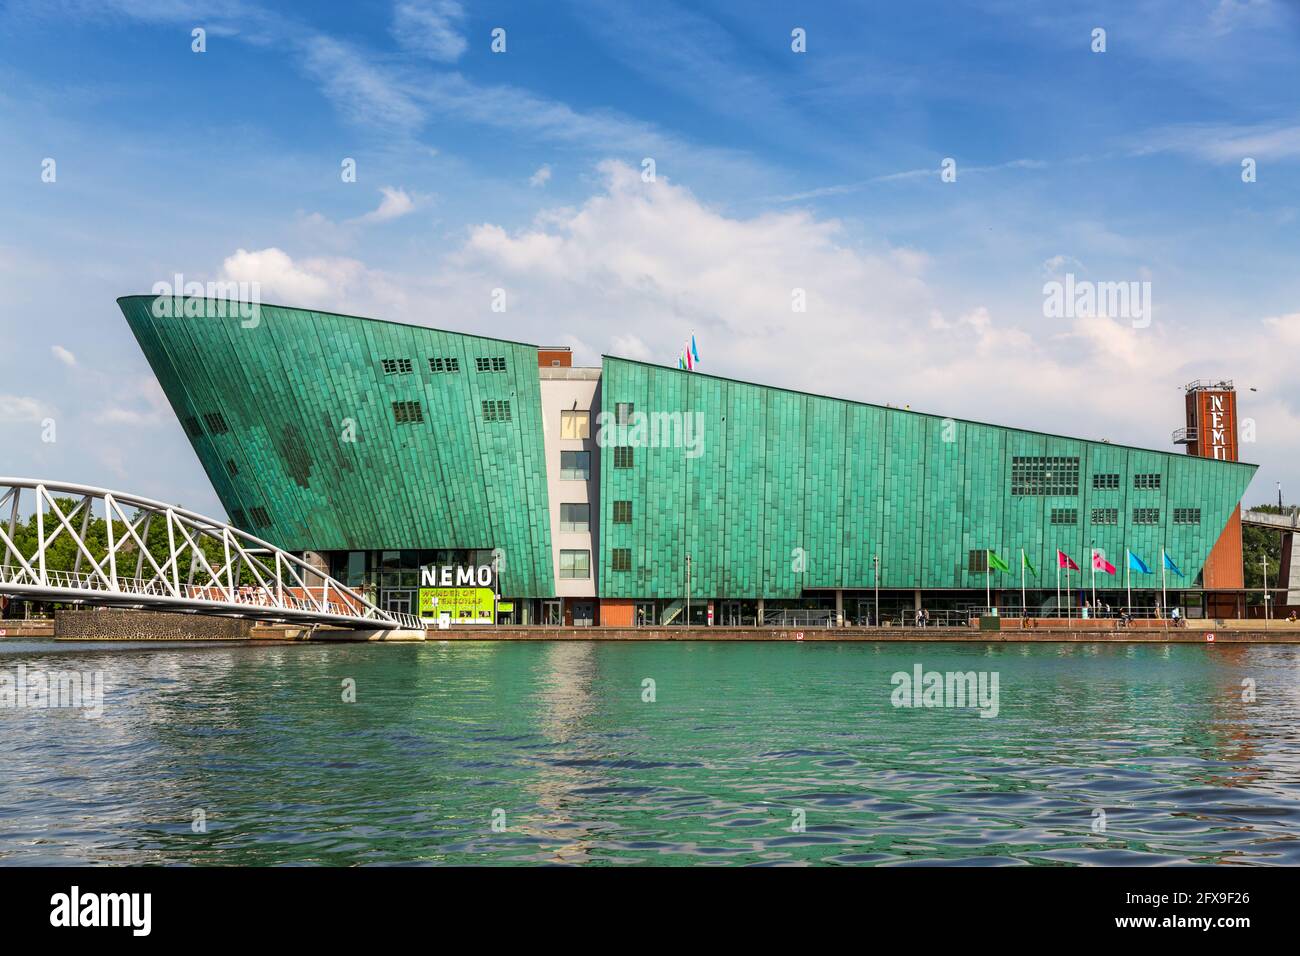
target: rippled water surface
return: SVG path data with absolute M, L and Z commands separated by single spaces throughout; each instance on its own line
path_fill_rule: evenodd
M 1300 863 L 1300 648 L 1259 646 L 834 644 L 756 643 L 470 643 L 378 646 L 138 646 L 68 645 L 0 640 L 0 673 L 35 668 L 105 672 L 105 713 L 96 721 L 70 711 L 0 709 L 0 863 L 331 864 L 560 862 L 594 864 L 1035 864 Z M 891 706 L 891 674 L 925 670 L 998 672 L 1000 712 L 989 720 L 970 709 L 899 709 Z M 356 703 L 342 701 L 347 679 L 356 681 Z M 193 832 L 196 809 L 206 816 L 206 832 Z M 645 679 L 654 680 L 654 702 L 643 701 Z

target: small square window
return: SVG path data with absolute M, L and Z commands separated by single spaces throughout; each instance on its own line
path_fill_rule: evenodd
M 611 562 L 612 570 L 616 572 L 626 572 L 631 571 L 631 550 L 627 548 L 613 548 L 611 551 Z
M 483 418 L 485 422 L 510 422 L 512 419 L 511 404 L 509 400 L 485 400 L 481 402 Z
M 590 552 L 586 550 L 560 550 L 560 571 L 559 575 L 561 579 L 586 579 L 590 577 Z
M 617 500 L 613 502 L 613 511 L 612 520 L 614 524 L 631 524 L 632 520 L 632 502 L 629 500 Z
M 232 459 L 227 459 L 226 466 L 228 473 L 232 477 L 239 475 L 239 469 L 237 464 L 232 457 Z
M 452 357 L 435 357 L 429 359 L 430 371 L 433 373 L 455 373 L 460 371 L 458 358 Z
M 396 424 L 413 424 L 424 422 L 421 403 L 417 401 L 395 401 L 391 403 Z
M 590 479 L 590 452 L 582 451 L 561 451 L 561 480 L 581 480 L 586 481 Z
M 616 403 L 615 410 L 615 424 L 620 425 L 624 425 L 629 424 L 634 410 L 634 405 L 631 403 L 621 403 Z
M 413 364 L 411 359 L 407 358 L 389 358 L 381 360 L 381 365 L 383 372 L 387 375 L 401 375 L 410 374 L 413 370 Z
M 228 432 L 229 428 L 222 414 L 218 412 L 205 413 L 203 419 L 208 431 L 213 434 L 223 434 Z
M 1091 523 L 1094 525 L 1118 525 L 1118 509 L 1114 508 L 1096 508 L 1091 510 Z
M 560 533 L 584 533 L 590 531 L 590 505 L 586 503 L 562 503 L 560 514 Z
M 256 526 L 261 527 L 266 527 L 270 526 L 272 522 L 269 514 L 265 508 L 260 506 L 256 506 L 249 509 L 249 515 Z
M 629 446 L 617 446 L 613 448 L 614 456 L 614 467 L 617 469 L 629 469 L 633 467 L 634 459 L 633 448 Z
M 590 437 L 590 415 L 588 411 L 582 410 L 561 410 L 561 439 L 586 439 Z
M 479 357 L 475 359 L 477 371 L 482 373 L 487 372 L 504 372 L 508 369 L 505 357 Z

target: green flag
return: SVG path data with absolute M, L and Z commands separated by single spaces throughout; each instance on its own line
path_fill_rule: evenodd
M 999 557 L 994 551 L 988 549 L 988 562 L 990 569 L 1010 573 L 1011 570 L 1004 560 Z
M 1023 565 L 1032 575 L 1037 576 L 1037 572 L 1029 558 L 1026 552 L 1022 552 L 1022 561 Z

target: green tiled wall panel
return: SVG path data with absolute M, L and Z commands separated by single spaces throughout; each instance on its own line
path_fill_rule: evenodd
M 554 592 L 538 370 L 534 347 L 497 340 L 327 313 L 263 305 L 257 327 L 243 328 L 237 318 L 154 318 L 151 295 L 119 299 L 125 317 L 179 418 L 220 412 L 230 429 L 221 435 L 206 427 L 190 440 L 229 516 L 242 515 L 244 528 L 286 549 L 504 548 L 506 558 L 501 588 L 506 595 L 550 597 Z M 420 401 L 424 423 L 396 425 L 392 401 Z M 510 400 L 511 422 L 483 422 L 481 400 Z M 412 373 L 385 376 L 379 363 L 386 358 L 410 358 Z M 431 373 L 430 357 L 455 357 L 461 365 L 458 373 Z M 478 373 L 476 357 L 505 357 L 507 371 Z M 253 508 L 265 508 L 271 523 L 263 527 L 252 520 Z M 350 419 L 356 441 L 343 440 Z M 225 462 L 233 460 L 239 472 L 232 477 Z
M 992 547 L 1012 566 L 1014 574 L 994 576 L 1002 588 L 1018 584 L 1022 547 L 1039 575 L 1027 577 L 1031 587 L 1055 587 L 1055 551 L 1064 550 L 1086 569 L 1088 548 L 1102 548 L 1123 575 L 1125 547 L 1132 547 L 1156 572 L 1162 544 L 1193 582 L 1255 471 L 1255 466 L 1110 445 L 825 398 L 606 357 L 601 391 L 604 411 L 626 401 L 642 412 L 701 411 L 704 417 L 704 454 L 691 460 L 680 448 L 636 449 L 633 469 L 613 469 L 613 454 L 602 454 L 601 595 L 620 598 L 681 596 L 684 589 L 684 556 L 692 555 L 692 593 L 698 596 L 794 598 L 804 589 L 872 587 L 874 556 L 879 556 L 882 588 L 984 588 L 986 575 L 968 571 L 970 552 Z M 1077 496 L 1013 496 L 1009 493 L 1014 457 L 1077 456 L 1081 467 Z M 611 525 L 613 500 L 632 500 L 634 521 L 629 527 Z M 609 553 L 614 546 L 632 550 L 632 571 L 611 573 Z M 1200 524 L 1175 525 L 1173 510 L 1184 506 L 1203 510 Z M 1159 507 L 1159 525 L 1134 525 L 1133 508 Z M 1118 508 L 1118 525 L 1092 525 L 1092 508 Z M 1160 490 L 1133 489 L 1133 474 L 1160 473 Z M 1119 473 L 1119 489 L 1093 490 L 1094 473 Z M 1076 524 L 1052 525 L 1053 508 L 1075 509 Z M 803 548 L 808 562 L 803 575 L 792 570 L 792 549 Z M 1133 576 L 1133 587 L 1159 587 L 1159 574 Z

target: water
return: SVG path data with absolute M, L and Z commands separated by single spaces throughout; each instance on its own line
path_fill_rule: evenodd
M 1275 646 L 823 644 L 767 643 L 466 643 L 413 645 L 185 646 L 64 645 L 0 640 L 0 672 L 33 667 L 104 671 L 107 689 L 103 718 L 90 721 L 71 711 L 0 710 L 0 863 L 359 864 L 425 863 L 740 864 L 1300 864 L 1300 648 Z M 1001 712 L 990 720 L 969 709 L 895 709 L 890 676 L 919 662 L 927 669 L 997 671 Z M 356 703 L 342 701 L 344 679 L 356 680 Z M 642 702 L 644 678 L 655 680 L 655 703 Z M 1242 701 L 1245 678 L 1255 680 L 1257 701 Z M 193 832 L 196 809 L 206 814 L 206 832 Z M 798 810 L 806 816 L 806 832 L 791 830 Z

